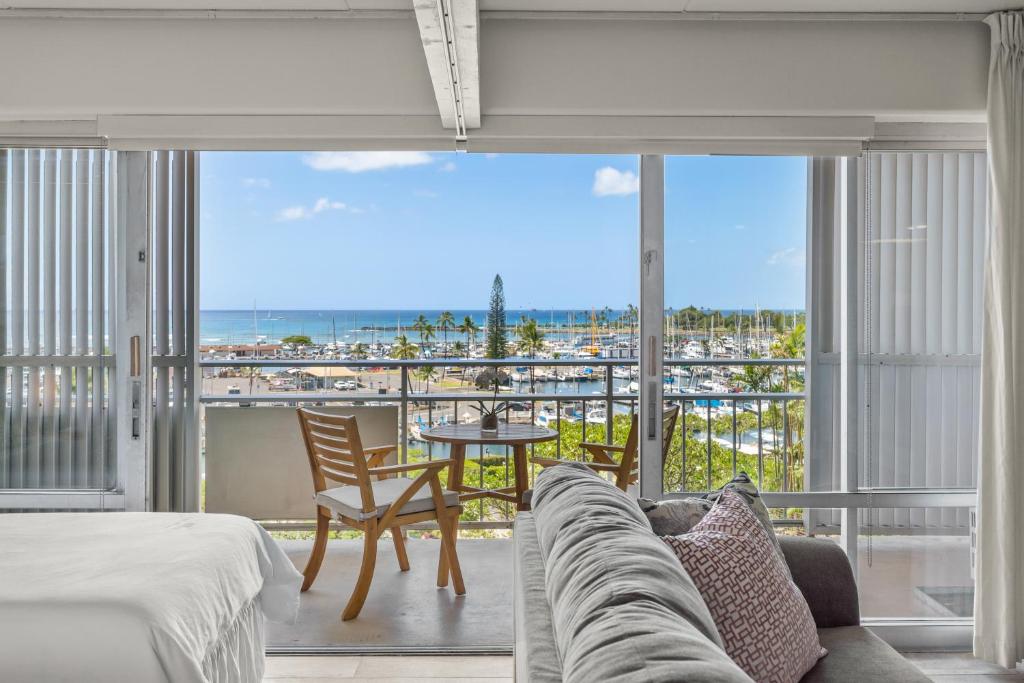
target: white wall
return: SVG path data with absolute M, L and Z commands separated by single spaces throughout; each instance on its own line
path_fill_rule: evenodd
M 596 135 L 652 140 L 671 139 L 672 116 L 862 116 L 916 120 L 980 118 L 985 110 L 988 28 L 974 21 L 707 21 L 571 18 L 512 18 L 483 14 L 480 39 L 481 96 L 484 119 L 479 139 L 551 137 L 552 117 L 576 117 L 569 128 L 580 129 L 579 118 L 590 118 Z M 391 147 L 447 146 L 452 132 L 442 131 L 417 28 L 412 13 L 373 18 L 198 18 L 193 14 L 98 19 L 25 17 L 0 10 L 0 135 L 11 134 L 10 120 L 101 118 L 94 133 L 116 138 L 157 139 L 162 128 L 175 125 L 177 140 L 236 138 L 226 146 L 245 146 L 247 139 L 285 147 L 287 138 L 304 137 L 298 146 L 317 146 L 316 140 L 366 140 Z M 288 117 L 245 122 L 224 115 L 321 115 L 310 125 Z M 654 132 L 635 133 L 656 117 L 669 117 L 667 135 L 663 118 Z M 156 114 L 185 116 L 175 121 L 149 119 Z
M 981 113 L 985 107 L 989 42 L 988 28 L 977 22 L 874 22 L 697 21 L 485 19 L 481 31 L 481 95 L 485 114 L 606 114 L 679 115 L 722 114 L 769 115 L 908 115 Z

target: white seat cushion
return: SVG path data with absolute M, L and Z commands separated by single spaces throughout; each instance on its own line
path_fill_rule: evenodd
M 336 488 L 324 490 L 316 495 L 316 503 L 344 516 L 362 521 L 373 518 L 375 513 L 362 511 L 363 505 L 359 486 L 345 485 Z M 390 478 L 372 482 L 372 486 L 377 518 L 382 517 L 390 507 L 413 482 L 414 478 Z M 429 482 L 414 493 L 412 497 L 404 506 L 399 514 L 411 514 L 435 509 Z M 444 490 L 443 496 L 445 505 L 449 507 L 459 505 L 458 492 Z

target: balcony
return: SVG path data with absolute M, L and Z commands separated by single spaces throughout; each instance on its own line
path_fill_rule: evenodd
M 477 420 L 473 405 L 494 395 L 475 389 L 470 378 L 487 365 L 508 369 L 511 378 L 498 397 L 513 404 L 509 422 L 544 424 L 559 432 L 556 440 L 531 447 L 535 455 L 577 459 L 579 441 L 624 443 L 637 402 L 635 361 L 613 359 L 375 360 L 221 358 L 202 360 L 207 510 L 240 513 L 259 518 L 279 539 L 299 567 L 304 566 L 311 546 L 310 482 L 293 408 L 301 405 L 346 406 L 367 422 L 375 443 L 398 442 L 397 463 L 447 457 L 447 445 L 422 441 L 419 432 L 429 426 Z M 363 613 L 353 622 L 341 622 L 339 612 L 351 590 L 363 548 L 355 532 L 339 527 L 313 590 L 304 595 L 300 622 L 294 627 L 271 625 L 267 640 L 274 651 L 332 650 L 501 651 L 512 646 L 510 529 L 516 509 L 508 502 L 485 497 L 466 501 L 460 529 L 459 550 L 469 594 L 463 599 L 433 588 L 439 547 L 435 528 L 422 524 L 408 530 L 411 572 L 400 573 L 391 543 L 381 542 L 375 578 Z M 805 491 L 808 465 L 804 451 L 803 359 L 665 359 L 665 405 L 681 405 L 684 417 L 672 440 L 663 473 L 666 492 L 702 493 L 719 487 L 742 469 L 761 485 L 780 532 L 839 538 L 838 516 L 833 510 L 774 506 L 772 495 Z M 862 522 L 860 573 L 863 614 L 870 616 L 961 617 L 969 615 L 969 552 L 965 535 L 905 536 L 865 516 Z M 466 481 L 485 489 L 506 486 L 514 479 L 514 465 L 507 447 L 472 447 L 467 454 Z M 239 455 L 268 469 L 263 479 L 255 471 L 242 485 L 229 475 Z M 266 507 L 267 490 L 295 498 L 297 507 L 282 503 L 279 514 Z M 540 468 L 530 467 L 530 483 Z

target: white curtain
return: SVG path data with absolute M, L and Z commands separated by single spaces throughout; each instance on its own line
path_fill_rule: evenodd
M 977 656 L 1011 668 L 1024 658 L 1024 11 L 992 14 L 986 21 L 993 32 L 988 95 L 988 150 L 990 181 L 990 231 L 985 275 L 982 332 L 979 475 L 974 651 Z

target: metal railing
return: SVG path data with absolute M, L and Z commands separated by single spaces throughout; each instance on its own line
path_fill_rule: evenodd
M 636 380 L 637 360 L 609 359 L 504 359 L 328 360 L 280 358 L 260 359 L 204 359 L 198 362 L 204 373 L 201 403 L 239 406 L 320 404 L 399 405 L 399 455 L 403 463 L 418 455 L 430 460 L 441 445 L 413 440 L 413 425 L 429 426 L 441 421 L 460 422 L 459 406 L 492 399 L 493 393 L 474 390 L 471 379 L 466 390 L 453 391 L 450 386 L 431 393 L 428 380 L 425 391 L 416 391 L 415 371 L 427 367 L 461 372 L 488 367 L 532 370 L 589 369 L 591 374 L 542 380 L 512 382 L 497 398 L 523 408 L 509 415 L 509 422 L 536 422 L 539 415 L 547 415 L 547 424 L 560 433 L 552 446 L 556 457 L 573 457 L 577 454 L 563 446 L 568 425 L 579 425 L 578 440 L 602 440 L 611 444 L 615 436 L 616 416 L 629 416 L 637 409 L 638 394 L 628 386 Z M 687 376 L 692 386 L 696 375 L 710 375 L 744 367 L 770 367 L 768 382 L 784 368 L 804 368 L 804 359 L 666 359 L 665 403 L 682 405 L 682 415 L 673 443 L 680 442 L 666 457 L 666 490 L 704 492 L 716 488 L 744 468 L 767 490 L 783 491 L 802 490 L 802 482 L 794 477 L 797 444 L 791 437 L 790 403 L 805 401 L 804 391 L 780 391 L 777 384 L 764 391 L 678 390 L 678 380 Z M 326 372 L 301 384 L 325 384 L 314 392 L 303 389 L 255 393 L 206 393 L 205 388 L 211 369 L 244 369 L 251 373 L 258 368 L 289 368 L 301 375 L 304 368 L 338 368 L 374 370 L 372 380 L 360 382 L 355 390 L 328 389 L 336 377 Z M 482 499 L 474 519 L 465 523 L 470 527 L 508 527 L 514 514 L 506 503 L 490 502 L 489 514 Z M 485 461 L 497 458 L 507 483 L 510 479 L 510 450 L 504 447 L 504 454 L 485 453 L 482 446 L 478 454 L 479 486 L 484 487 Z M 624 440 L 629 421 L 619 420 L 619 437 Z M 605 409 L 602 422 L 589 411 L 595 407 Z M 591 393 L 579 392 L 580 382 L 591 388 Z M 390 372 L 386 380 L 378 377 L 381 370 Z M 575 391 L 557 392 L 575 383 Z M 556 392 L 546 391 L 553 380 Z M 397 371 L 397 386 L 390 385 Z M 625 377 L 617 369 L 628 369 Z M 249 378 L 237 377 L 240 384 Z

